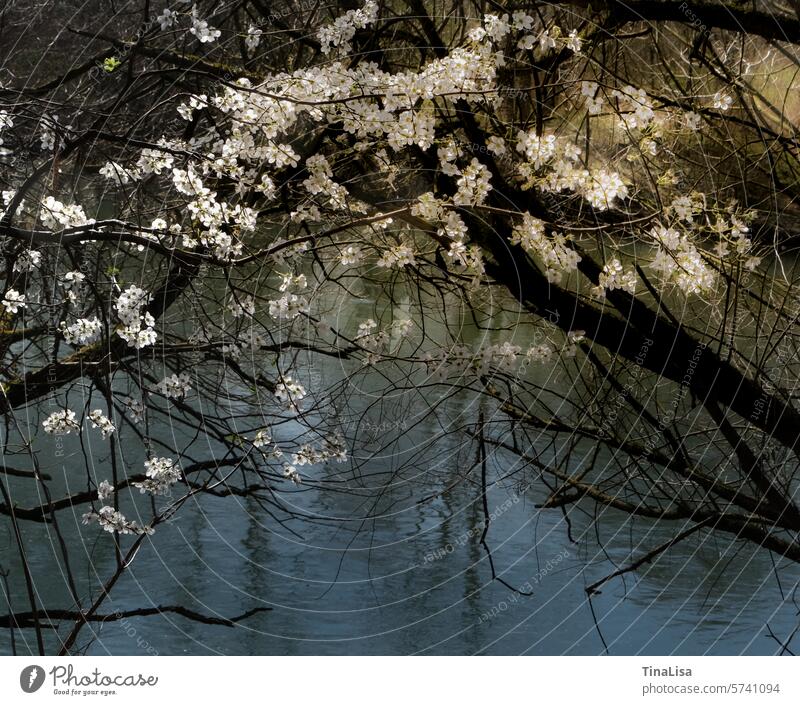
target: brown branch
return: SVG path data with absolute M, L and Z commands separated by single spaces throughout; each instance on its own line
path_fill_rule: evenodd
M 701 529 L 711 525 L 713 521 L 713 517 L 708 517 L 689 528 L 681 532 L 673 538 L 641 556 L 628 565 L 619 569 L 586 587 L 587 594 L 591 595 L 600 593 L 598 588 L 605 583 L 614 578 L 636 570 L 644 564 L 652 562 L 652 559 L 695 533 Z
M 140 617 L 172 613 L 177 614 L 191 620 L 206 624 L 232 627 L 239 622 L 261 612 L 272 611 L 272 607 L 260 607 L 254 608 L 234 617 L 217 617 L 203 614 L 179 605 L 164 605 L 150 608 L 142 608 L 120 611 L 108 614 L 88 614 L 74 610 L 41 608 L 37 614 L 51 622 L 47 627 L 56 629 L 57 625 L 52 624 L 52 620 L 68 620 L 78 622 L 111 622 L 134 617 Z M 0 616 L 0 627 L 29 628 L 33 626 L 34 612 L 21 612 Z
M 18 519 L 46 523 L 50 521 L 48 517 L 52 512 L 77 507 L 97 500 L 97 490 L 89 490 L 76 493 L 67 497 L 31 508 L 11 507 L 6 504 L 0 504 L 0 514 L 13 515 Z M 184 475 L 189 475 L 206 470 L 212 470 L 225 466 L 233 466 L 242 461 L 240 457 L 210 460 L 195 463 L 183 469 Z M 140 474 L 132 475 L 119 482 L 114 488 L 116 492 L 129 487 L 135 482 L 141 482 L 146 479 L 146 475 Z
M 558 4 L 569 5 L 607 12 L 621 21 L 632 22 L 674 22 L 690 26 L 700 32 L 716 29 L 760 36 L 766 39 L 800 44 L 800 20 L 784 14 L 745 9 L 744 3 L 671 0 L 631 0 L 624 2 L 616 0 L 563 0 Z
M 34 479 L 37 478 L 37 473 L 33 470 L 24 470 L 5 466 L 0 468 L 0 473 L 10 476 Z M 44 480 L 52 480 L 52 478 L 49 474 L 39 473 L 38 478 Z

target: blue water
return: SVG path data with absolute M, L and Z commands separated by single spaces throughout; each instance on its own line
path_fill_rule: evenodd
M 657 525 L 584 502 L 571 510 L 569 526 L 559 511 L 536 508 L 546 495 L 540 480 L 500 453 L 490 458 L 488 504 L 492 519 L 487 538 L 498 578 L 528 595 L 522 595 L 493 578 L 487 552 L 479 542 L 485 519 L 474 444 L 442 425 L 475 424 L 476 411 L 462 399 L 450 398 L 437 415 L 415 416 L 415 392 L 386 399 L 366 376 L 350 393 L 350 406 L 361 420 L 355 466 L 334 464 L 303 469 L 305 484 L 278 483 L 275 497 L 299 515 L 282 526 L 286 514 L 249 498 L 196 496 L 148 540 L 99 612 L 178 604 L 209 616 L 230 617 L 255 608 L 269 608 L 231 627 L 198 623 L 172 613 L 85 626 L 77 645 L 89 654 L 562 654 L 773 654 L 781 649 L 768 630 L 784 641 L 798 624 L 798 607 L 794 602 L 800 568 L 727 534 L 698 533 L 638 570 L 607 582 L 589 603 L 585 587 L 666 541 L 686 526 L 664 523 Z M 80 524 L 83 506 L 59 514 L 80 592 L 92 591 L 113 572 L 115 562 L 111 535 Z M 21 523 L 41 605 L 70 607 L 54 535 L 45 524 Z M 35 442 L 43 470 L 53 475 L 53 496 L 87 488 L 84 452 L 71 436 L 62 458 L 55 455 L 52 438 L 37 435 Z M 0 534 L 0 569 L 9 570 L 12 608 L 26 611 L 27 599 L 10 528 L 6 521 Z M 13 498 L 23 507 L 43 500 L 32 480 L 8 479 Z M 89 468 L 97 481 L 109 477 L 108 445 L 89 446 Z M 126 466 L 140 471 L 144 452 L 138 439 L 121 431 Z M 36 652 L 32 630 L 15 631 L 17 653 Z M 164 441 L 181 448 L 188 431 L 164 425 Z M 11 632 L 0 629 L 0 653 L 11 653 Z M 330 369 L 310 369 L 320 384 L 331 384 Z M 52 632 L 46 637 L 49 652 L 58 648 Z M 203 457 L 220 451 L 212 445 L 197 452 Z

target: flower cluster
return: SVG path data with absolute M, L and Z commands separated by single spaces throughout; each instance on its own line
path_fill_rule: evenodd
M 675 198 L 667 208 L 667 212 L 673 214 L 679 221 L 683 221 L 690 224 L 693 223 L 694 217 L 701 209 L 702 205 L 697 202 L 693 197 L 684 195 Z
M 287 375 L 276 385 L 274 393 L 277 399 L 284 403 L 294 406 L 306 396 L 306 389 L 298 382 L 292 379 L 292 377 Z
M 73 305 L 77 303 L 79 293 L 85 279 L 85 275 L 78 271 L 70 271 L 65 274 L 63 278 L 63 287 L 68 301 Z
M 624 89 L 612 91 L 612 97 L 617 98 L 620 108 L 620 123 L 624 130 L 643 130 L 647 128 L 655 117 L 652 101 L 643 89 L 625 85 Z
M 284 470 L 283 474 L 285 478 L 286 478 L 295 484 L 301 484 L 302 480 L 301 476 L 297 470 L 293 465 L 286 463 L 284 466 Z
M 598 285 L 595 289 L 595 293 L 599 296 L 604 297 L 607 290 L 621 289 L 631 294 L 635 293 L 637 281 L 635 272 L 632 269 L 624 273 L 622 263 L 617 259 L 613 259 L 605 264 L 599 277 L 599 281 Z
M 4 110 L 0 110 L 0 132 L 4 131 L 2 130 L 13 128 L 14 122 L 12 115 L 8 111 Z M 3 145 L 3 141 L 0 137 L 0 145 Z
M 584 194 L 587 201 L 595 208 L 599 210 L 606 210 L 611 208 L 615 199 L 625 199 L 628 195 L 628 191 L 627 187 L 622 180 L 619 174 L 601 169 L 592 175 Z
M 384 252 L 377 262 L 377 266 L 387 268 L 395 268 L 400 269 L 406 266 L 415 265 L 416 263 L 414 250 L 412 246 L 406 243 L 393 246 Z
M 191 390 L 190 377 L 187 373 L 181 373 L 180 375 L 174 374 L 166 377 L 159 382 L 157 391 L 168 398 L 181 399 Z
M 55 148 L 57 136 L 54 126 L 58 124 L 58 115 L 53 115 L 50 119 L 50 123 L 42 121 L 39 137 L 40 142 L 40 146 L 43 151 L 52 152 Z
M 234 318 L 239 318 L 245 316 L 251 317 L 255 315 L 256 310 L 254 296 L 236 296 L 231 299 L 228 305 L 228 307 Z
M 259 46 L 263 32 L 258 28 L 251 24 L 248 27 L 247 33 L 244 39 L 246 48 L 249 52 L 253 52 Z
M 255 448 L 260 449 L 268 445 L 272 442 L 272 438 L 271 431 L 265 428 L 258 430 L 252 442 Z
M 577 355 L 578 349 L 578 345 L 585 340 L 586 331 L 580 330 L 576 330 L 572 331 L 569 331 L 567 335 L 567 344 L 564 349 L 563 354 L 569 358 L 573 358 Z
M 353 245 L 349 245 L 343 248 L 339 256 L 339 260 L 343 266 L 353 266 L 359 264 L 362 259 L 362 250 L 357 246 Z
M 138 177 L 154 174 L 159 175 L 163 172 L 168 172 L 173 168 L 174 162 L 174 157 L 169 152 L 151 148 L 144 148 L 141 152 L 135 169 L 128 172 L 134 174 Z M 158 143 L 167 148 L 168 144 L 163 139 Z
M 581 94 L 585 99 L 585 106 L 589 115 L 599 115 L 602 111 L 604 103 L 597 84 L 589 81 L 583 81 L 581 84 Z
M 549 237 L 545 234 L 545 226 L 543 222 L 524 212 L 522 222 L 512 229 L 511 243 L 520 245 L 528 252 L 539 257 L 543 262 L 547 279 L 553 283 L 559 283 L 564 275 L 576 270 L 581 258 L 572 248 L 568 246 L 566 238 L 562 235 L 554 233 Z
M 131 346 L 138 349 L 154 344 L 157 336 L 154 329 L 155 321 L 152 315 L 147 310 L 142 314 L 142 309 L 149 303 L 152 298 L 147 292 L 135 285 L 131 285 L 119 294 L 115 306 L 119 318 L 122 324 L 117 330 L 117 334 Z
M 329 204 L 334 210 L 341 210 L 346 207 L 348 194 L 346 189 L 332 180 L 333 171 L 327 159 L 321 155 L 315 155 L 306 159 L 306 168 L 310 176 L 302 182 L 311 195 L 321 194 L 327 196 Z
M 143 404 L 140 400 L 130 399 L 123 400 L 123 404 L 127 409 L 131 419 L 134 423 L 138 424 L 143 421 L 145 414 L 145 409 Z
M 463 345 L 457 345 L 447 350 L 426 353 L 423 359 L 430 373 L 437 381 L 445 381 L 453 375 L 461 376 L 465 374 L 486 375 L 493 370 L 505 373 L 510 373 L 523 370 L 525 366 L 531 363 L 544 363 L 552 360 L 553 350 L 548 344 L 533 344 L 523 353 L 522 347 L 506 340 L 504 343 L 481 346 L 476 350 Z
M 317 36 L 321 45 L 322 52 L 326 54 L 330 53 L 332 47 L 337 47 L 346 52 L 351 50 L 350 42 L 358 29 L 362 29 L 375 22 L 378 17 L 378 4 L 372 0 L 367 0 L 361 8 L 349 11 L 340 16 L 330 25 L 326 25 L 319 29 Z
M 143 526 L 134 521 L 128 520 L 122 513 L 110 506 L 103 506 L 100 510 L 87 512 L 82 517 L 82 523 L 87 525 L 96 522 L 106 531 L 110 533 L 127 534 L 133 534 L 138 535 L 145 534 L 149 535 L 153 533 L 152 527 L 147 526 Z
M 482 255 L 478 246 L 466 246 L 467 227 L 458 213 L 450 207 L 448 203 L 438 198 L 431 192 L 427 192 L 419 196 L 411 208 L 412 214 L 439 226 L 438 234 L 451 240 L 447 256 L 456 264 L 466 267 L 474 273 L 477 279 L 484 271 Z
M 103 176 L 107 179 L 113 181 L 119 185 L 125 185 L 136 178 L 138 174 L 132 173 L 127 170 L 121 165 L 114 162 L 108 162 L 99 170 L 99 174 Z
M 578 34 L 577 30 L 571 30 L 565 35 L 564 31 L 558 26 L 543 27 L 539 32 L 534 32 L 535 18 L 521 11 L 516 11 L 510 16 L 506 14 L 501 15 L 489 14 L 485 15 L 482 25 L 474 28 L 469 33 L 470 39 L 475 42 L 481 42 L 487 39 L 498 43 L 512 33 L 523 34 L 517 41 L 516 45 L 518 49 L 525 51 L 537 48 L 542 52 L 547 52 L 556 48 L 563 47 L 575 53 L 580 53 L 582 49 L 582 41 Z
M 723 111 L 727 111 L 731 106 L 733 102 L 732 97 L 722 92 L 717 92 L 713 97 L 712 102 L 713 108 L 719 110 Z
M 292 456 L 291 464 L 295 466 L 312 465 L 317 464 L 331 460 L 338 462 L 345 462 L 347 459 L 347 453 L 343 438 L 339 435 L 335 435 L 326 439 L 322 446 L 317 448 L 309 444 L 303 444 Z
M 7 313 L 15 314 L 22 308 L 26 308 L 25 295 L 14 289 L 9 289 L 3 294 L 2 304 Z
M 205 186 L 202 175 L 198 173 L 193 165 L 189 164 L 186 170 L 176 168 L 172 168 L 172 182 L 178 192 L 193 198 L 187 203 L 187 208 L 199 230 L 198 235 L 199 243 L 214 250 L 214 254 L 221 259 L 230 259 L 241 254 L 243 244 L 234 236 L 234 231 L 251 232 L 256 228 L 257 213 L 254 209 L 238 204 L 233 205 L 226 200 L 221 201 L 217 199 L 217 193 Z M 198 241 L 184 238 L 184 246 L 195 247 Z
M 34 250 L 27 249 L 20 253 L 13 265 L 13 271 L 18 272 L 31 272 L 37 268 L 38 268 L 41 262 L 41 252 Z
M 98 500 L 103 501 L 109 498 L 114 494 L 115 490 L 114 486 L 106 480 L 104 480 L 99 483 L 98 488 Z
M 287 293 L 277 299 L 269 301 L 269 315 L 276 319 L 292 320 L 302 313 L 308 313 L 309 309 L 309 305 L 308 301 L 304 296 L 291 293 Z
M 82 207 L 74 204 L 64 204 L 51 196 L 47 196 L 42 203 L 42 209 L 39 216 L 42 222 L 46 227 L 55 229 L 59 227 L 68 228 L 77 227 L 91 224 L 95 222 L 94 219 L 87 218 Z
M 42 424 L 43 430 L 47 433 L 53 435 L 67 435 L 73 431 L 79 431 L 80 427 L 76 420 L 76 415 L 74 411 L 65 408 L 65 410 L 54 412 L 45 419 Z
M 160 15 L 157 16 L 156 19 L 162 31 L 165 31 L 173 26 L 177 21 L 178 17 L 178 13 L 169 8 L 165 8 Z
M 210 26 L 206 20 L 201 20 L 197 14 L 197 8 L 193 6 L 191 17 L 191 25 L 189 32 L 195 36 L 201 43 L 209 43 L 214 41 L 221 36 L 221 31 Z
M 88 416 L 93 428 L 98 428 L 101 432 L 102 436 L 104 439 L 114 432 L 116 428 L 112 421 L 106 417 L 100 409 L 97 409 L 90 412 Z
M 518 166 L 518 172 L 523 182 L 523 188 L 528 189 L 537 187 L 545 191 L 558 192 L 570 190 L 580 193 L 595 209 L 604 210 L 613 207 L 615 199 L 623 199 L 628 197 L 628 189 L 619 174 L 602 169 L 590 170 L 583 168 L 580 163 L 581 150 L 573 142 L 550 133 L 540 136 L 534 131 L 519 131 L 516 148 L 527 160 Z
M 175 460 L 162 457 L 157 457 L 149 460 L 145 461 L 146 478 L 144 481 L 131 483 L 133 486 L 139 489 L 141 493 L 148 493 L 154 495 L 160 495 L 168 493 L 171 487 L 182 478 L 180 468 Z
M 60 327 L 62 334 L 67 342 L 72 345 L 85 345 L 93 343 L 100 338 L 102 331 L 102 322 L 96 317 L 89 319 L 79 319 L 74 323 L 67 326 L 65 322 L 61 322 Z
M 676 284 L 678 288 L 687 294 L 699 294 L 706 293 L 714 288 L 716 281 L 715 273 L 703 260 L 702 256 L 687 234 L 682 234 L 677 229 L 658 226 L 651 230 L 651 235 L 657 245 L 657 250 L 653 261 L 650 266 L 666 280 Z
M 474 206 L 484 203 L 491 188 L 489 170 L 474 157 L 469 166 L 465 168 L 457 182 L 457 191 L 453 198 L 455 204 L 461 206 Z

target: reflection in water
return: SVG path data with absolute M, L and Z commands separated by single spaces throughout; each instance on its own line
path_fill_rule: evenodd
M 487 538 L 498 575 L 512 586 L 533 587 L 533 596 L 523 596 L 492 580 L 488 557 L 479 542 L 484 520 L 480 484 L 474 475 L 474 446 L 441 424 L 444 418 L 452 430 L 474 422 L 478 410 L 465 394 L 442 399 L 439 415 L 415 416 L 419 401 L 414 390 L 383 398 L 385 380 L 366 371 L 358 375 L 348 397 L 354 426 L 347 430 L 363 438 L 359 482 L 340 492 L 347 471 L 336 465 L 309 470 L 324 492 L 302 485 L 284 490 L 284 499 L 308 520 L 285 527 L 274 521 L 254 499 L 198 497 L 158 531 L 117 586 L 103 611 L 178 604 L 220 617 L 262 606 L 273 608 L 232 627 L 197 624 L 172 615 L 90 626 L 88 653 L 365 654 L 595 654 L 604 651 L 600 633 L 613 654 L 775 653 L 778 645 L 766 636 L 766 625 L 784 639 L 797 623 L 792 591 L 800 578 L 800 566 L 782 564 L 750 545 L 699 534 L 660 556 L 653 564 L 605 584 L 593 600 L 597 625 L 587 602 L 585 586 L 674 536 L 675 526 L 646 523 L 606 509 L 601 523 L 595 522 L 589 506 L 585 515 L 572 512 L 570 532 L 560 512 L 535 508 L 545 496 L 533 477 L 530 487 L 518 477 L 493 486 L 487 498 L 493 521 Z M 59 554 L 42 524 L 24 523 L 34 573 L 53 577 L 38 585 L 44 605 L 70 605 L 69 594 L 57 569 Z M 80 527 L 81 506 L 60 516 L 68 541 L 84 541 L 88 551 L 74 569 L 85 587 L 96 573 L 107 577 L 115 563 L 110 536 Z M 43 467 L 55 477 L 53 495 L 85 489 L 80 455 L 71 468 L 68 455 Z M 308 373 L 322 388 L 345 376 L 339 363 L 315 361 Z M 14 496 L 24 505 L 41 501 L 33 482 L 12 479 Z M 137 465 L 143 453 L 138 439 L 122 435 L 126 461 Z M 11 600 L 15 609 L 25 609 L 24 583 L 13 580 Z M 19 652 L 35 650 L 29 631 L 16 634 Z M 432 487 L 452 489 L 420 503 Z M 10 634 L 0 633 L 0 649 L 10 652 Z M 52 438 L 36 439 L 46 458 Z M 354 320 L 364 319 L 371 309 L 351 312 Z M 104 455 L 94 458 L 102 477 Z
M 355 539 L 347 529 L 319 527 L 304 532 L 302 540 L 275 531 L 273 526 L 258 521 L 259 508 L 243 504 L 233 513 L 227 501 L 203 500 L 201 511 L 185 513 L 171 530 L 156 537 L 155 550 L 143 554 L 114 601 L 115 609 L 149 600 L 156 604 L 188 602 L 195 608 L 231 614 L 259 604 L 275 608 L 233 629 L 197 625 L 178 618 L 136 620 L 137 630 L 161 653 L 369 654 L 374 653 L 530 653 L 534 654 L 599 653 L 603 648 L 584 597 L 584 586 L 614 567 L 587 542 L 579 548 L 566 541 L 564 528 L 556 513 L 537 513 L 530 496 L 510 507 L 492 525 L 491 542 L 497 569 L 511 585 L 534 585 L 535 595 L 525 598 L 490 580 L 490 568 L 477 539 L 460 541 L 480 519 L 474 498 L 460 492 L 439 506 L 416 507 L 374 523 Z M 782 601 L 769 558 L 748 548 L 719 553 L 711 541 L 687 543 L 640 575 L 610 583 L 594 601 L 601 631 L 612 653 L 773 653 L 776 645 L 765 637 L 765 622 L 780 634 L 794 626 L 793 606 Z M 115 625 L 106 625 L 91 652 L 136 653 L 129 636 Z M 627 556 L 628 538 L 621 536 L 605 544 L 612 558 Z M 646 545 L 656 545 L 670 536 L 665 529 L 651 531 Z M 782 574 L 786 585 L 797 581 L 798 571 Z M 345 507 L 321 506 L 323 513 L 345 511 Z M 541 568 L 550 560 L 555 567 L 548 571 Z M 502 500 L 492 496 L 494 507 Z

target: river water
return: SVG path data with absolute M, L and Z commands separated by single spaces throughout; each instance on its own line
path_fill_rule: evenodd
M 209 615 L 232 616 L 256 607 L 270 607 L 233 627 L 197 623 L 175 615 L 140 617 L 85 628 L 81 642 L 89 654 L 597 654 L 607 651 L 612 654 L 772 654 L 780 649 L 767 630 L 784 640 L 798 623 L 795 595 L 800 569 L 725 535 L 698 534 L 637 571 L 607 583 L 589 603 L 584 587 L 675 535 L 676 526 L 650 524 L 607 509 L 598 523 L 590 513 L 572 513 L 569 530 L 560 512 L 535 508 L 545 495 L 538 483 L 506 482 L 493 485 L 487 496 L 492 520 L 487 540 L 498 576 L 525 596 L 494 579 L 480 536 L 484 517 L 480 487 L 471 474 L 466 442 L 442 436 L 441 417 L 414 417 L 413 402 L 403 398 L 367 421 L 368 442 L 359 451 L 365 476 L 355 492 L 335 491 L 344 471 L 336 466 L 307 470 L 332 490 L 319 492 L 312 484 L 288 487 L 281 497 L 310 520 L 282 527 L 251 498 L 197 496 L 147 542 L 100 612 L 179 604 Z M 111 573 L 115 562 L 110 535 L 79 524 L 83 506 L 60 513 L 61 526 L 73 553 L 73 568 L 81 588 Z M 45 526 L 24 521 L 22 526 L 41 604 L 69 607 L 55 539 Z M 39 434 L 35 441 L 44 470 L 54 475 L 53 492 L 85 490 L 85 473 L 77 439 L 69 439 L 63 456 L 56 455 L 54 439 Z M 29 608 L 10 531 L 3 525 L 1 567 L 11 570 L 11 603 L 17 611 Z M 361 410 L 375 404 L 383 377 L 365 370 L 350 403 Z M 43 500 L 32 480 L 10 479 L 13 498 L 24 507 Z M 472 410 L 456 396 L 442 406 L 443 415 L 455 421 Z M 122 432 L 121 443 L 133 466 L 142 452 L 139 440 Z M 14 633 L 19 654 L 36 650 L 31 630 Z M 101 452 L 89 455 L 99 480 L 109 475 Z M 309 371 L 308 375 L 336 375 L 336 361 Z M 11 633 L 1 630 L 0 652 L 11 653 Z M 427 502 L 419 499 L 451 484 L 450 490 Z M 413 473 L 399 467 L 413 455 Z M 354 320 L 366 317 L 367 309 L 353 313 Z

